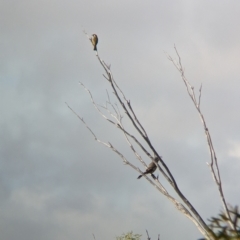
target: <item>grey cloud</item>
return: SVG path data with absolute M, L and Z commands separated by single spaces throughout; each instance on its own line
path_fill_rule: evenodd
M 235 142 L 239 142 L 239 80 L 239 34 L 236 28 L 239 20 L 238 5 L 235 1 L 228 1 L 227 5 L 214 1 L 205 1 L 197 3 L 192 1 L 175 2 L 155 1 L 149 3 L 141 1 L 123 1 L 119 2 L 105 1 L 25 1 L 2 1 L 0 13 L 1 38 L 0 43 L 0 137 L 0 200 L 1 210 L 0 231 L 3 239 L 92 239 L 92 232 L 99 239 L 112 239 L 124 232 L 132 230 L 137 233 L 144 234 L 147 227 L 153 239 L 160 232 L 162 239 L 172 238 L 197 239 L 200 235 L 191 222 L 179 213 L 164 197 L 160 195 L 142 179 L 136 180 L 138 174 L 123 164 L 120 158 L 106 148 L 95 142 L 92 136 L 65 104 L 66 101 L 78 114 L 84 118 L 100 139 L 111 142 L 131 161 L 143 169 L 131 153 L 122 136 L 116 128 L 108 125 L 95 111 L 87 94 L 77 82 L 82 81 L 91 91 L 97 103 L 106 104 L 106 89 L 111 93 L 108 84 L 102 76 L 103 70 L 96 59 L 90 43 L 82 31 L 82 26 L 90 33 L 97 33 L 99 37 L 99 54 L 111 67 L 115 78 L 130 100 L 136 112 L 150 136 L 154 145 L 173 172 L 182 190 L 206 219 L 218 213 L 222 206 L 206 163 L 209 159 L 205 138 L 199 119 L 187 95 L 179 75 L 167 58 L 164 51 L 174 56 L 173 45 L 176 44 L 181 55 L 187 77 L 194 84 L 196 93 L 203 82 L 202 101 L 201 105 L 211 132 L 218 156 L 228 203 L 237 204 L 239 184 L 238 175 L 239 164 L 237 158 L 230 154 Z M 124 116 L 124 122 L 129 129 L 131 125 Z M 197 169 L 196 173 L 187 169 Z

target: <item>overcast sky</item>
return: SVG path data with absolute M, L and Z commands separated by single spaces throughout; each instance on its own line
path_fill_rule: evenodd
M 52 0 L 0 0 L 0 172 L 0 231 L 2 240 L 62 240 L 93 239 L 93 233 L 97 240 L 110 240 L 131 230 L 140 234 L 146 239 L 145 228 L 153 239 L 157 239 L 157 234 L 161 234 L 161 240 L 172 239 L 196 240 L 202 236 L 193 223 L 175 209 L 174 205 L 143 179 L 137 180 L 138 173 L 122 163 L 121 159 L 110 150 L 97 143 L 81 122 L 66 106 L 65 101 L 85 120 L 101 140 L 111 142 L 134 164 L 144 170 L 130 150 L 121 133 L 99 116 L 92 105 L 88 95 L 80 85 L 79 81 L 88 86 L 98 104 L 104 104 L 107 98 L 106 89 L 111 93 L 108 82 L 101 76 L 104 72 L 96 57 L 91 45 L 82 30 L 86 30 L 89 34 L 96 33 L 99 38 L 98 48 L 100 57 L 110 64 L 116 81 L 130 100 L 138 117 L 148 133 L 154 146 L 170 168 L 184 194 L 206 220 L 220 211 L 222 207 L 218 192 L 206 163 L 210 161 L 205 137 L 200 120 L 187 94 L 179 74 L 166 56 L 165 51 L 175 58 L 174 43 L 178 48 L 188 79 L 195 87 L 196 93 L 203 84 L 201 106 L 211 133 L 217 155 L 227 202 L 233 205 L 240 204 L 240 110 L 240 31 L 240 2 L 235 0 L 169 1 L 157 0 L 153 1 L 131 0 L 114 1 Z M 149 164 L 149 159 L 140 152 L 144 160 Z M 124 122 L 131 129 L 125 115 Z M 169 186 L 163 181 L 167 189 L 172 193 Z

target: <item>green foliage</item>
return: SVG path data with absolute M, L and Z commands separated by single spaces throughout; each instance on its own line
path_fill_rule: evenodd
M 126 234 L 122 234 L 122 236 L 118 237 L 115 238 L 118 240 L 140 240 L 141 235 L 137 234 L 133 234 L 132 230 L 131 232 L 129 232 Z
M 224 213 L 222 212 L 216 217 L 211 217 L 213 218 L 209 219 L 210 224 L 208 225 L 209 229 L 209 234 L 211 235 L 211 239 L 220 240 L 240 240 L 240 213 L 237 206 L 233 208 L 231 207 L 229 210 L 230 215 L 231 219 Z M 126 234 L 122 234 L 122 236 L 118 237 L 115 238 L 118 240 L 140 240 L 141 235 L 137 234 L 133 234 L 132 230 Z
M 227 217 L 225 213 L 221 212 L 218 216 L 219 217 L 213 217 L 208 221 L 210 221 L 209 228 L 211 232 L 211 235 L 217 240 L 240 240 L 240 227 L 239 222 L 240 218 L 240 214 L 238 210 L 238 209 L 237 205 L 235 208 L 231 208 L 231 210 L 229 210 L 231 216 L 231 220 Z M 230 223 L 231 221 L 234 228 L 231 227 Z

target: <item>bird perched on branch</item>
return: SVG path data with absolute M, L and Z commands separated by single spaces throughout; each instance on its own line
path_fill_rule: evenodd
M 152 174 L 157 168 L 157 166 L 155 162 L 153 160 L 148 166 L 145 172 L 141 175 L 139 175 L 137 179 L 140 179 L 143 175 L 148 174 Z M 158 163 L 159 160 L 157 156 L 155 156 L 155 161 L 157 161 Z
M 92 49 L 95 51 L 97 51 L 98 38 L 96 34 L 93 34 L 91 40 L 92 43 L 94 48 Z

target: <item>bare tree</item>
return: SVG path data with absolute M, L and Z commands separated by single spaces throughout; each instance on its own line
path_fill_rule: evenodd
M 141 123 L 132 107 L 131 102 L 127 98 L 115 80 L 111 71 L 111 66 L 105 63 L 100 57 L 96 49 L 96 57 L 103 68 L 105 72 L 104 77 L 110 86 L 118 102 L 121 106 L 121 110 L 112 102 L 108 93 L 107 94 L 107 99 L 105 107 L 96 103 L 89 89 L 82 83 L 80 84 L 86 91 L 88 93 L 93 105 L 100 115 L 102 117 L 111 124 L 118 128 L 125 138 L 126 141 L 131 150 L 136 157 L 144 166 L 147 170 L 143 172 L 129 160 L 109 142 L 105 142 L 99 139 L 85 121 L 66 103 L 68 107 L 81 121 L 93 136 L 96 141 L 112 150 L 122 159 L 123 163 L 130 167 L 141 174 L 139 177 L 142 176 L 162 194 L 183 214 L 192 221 L 201 233 L 206 239 L 215 239 L 206 223 L 198 212 L 191 203 L 184 195 L 174 177 L 170 169 L 159 153 L 157 152 L 150 139 L 145 129 Z M 175 51 L 177 56 L 177 60 L 174 60 L 171 56 L 167 55 L 168 59 L 172 62 L 179 72 L 184 83 L 188 94 L 194 105 L 200 117 L 206 137 L 208 147 L 210 154 L 210 161 L 208 165 L 219 192 L 228 221 L 230 228 L 234 230 L 235 226 L 225 199 L 219 170 L 217 157 L 214 148 L 210 133 L 207 126 L 205 119 L 200 107 L 202 87 L 200 87 L 198 97 L 195 93 L 194 88 L 187 79 L 181 62 L 181 58 L 175 46 Z M 139 134 L 139 136 L 133 135 L 132 130 L 125 127 L 122 120 L 123 117 L 122 110 L 132 125 Z M 166 188 L 153 173 L 156 168 L 157 168 L 162 176 L 166 179 L 169 184 Z M 148 166 L 140 155 L 142 154 L 135 149 L 137 145 L 150 160 L 150 164 Z M 169 195 L 168 188 L 173 188 L 181 201 L 181 202 L 170 194 Z M 148 171 L 151 164 L 151 167 L 156 166 L 154 170 Z M 85 33 L 91 42 L 92 39 Z M 143 146 L 148 145 L 148 149 Z

